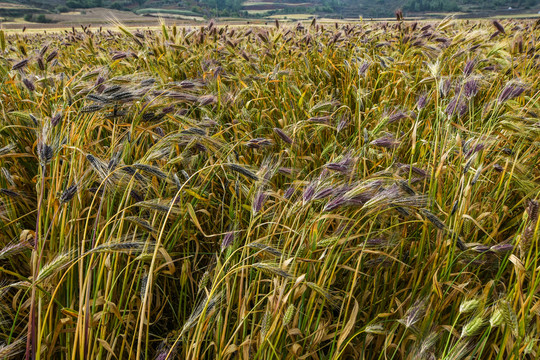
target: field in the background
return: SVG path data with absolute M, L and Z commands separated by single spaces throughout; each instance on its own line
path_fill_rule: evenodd
M 448 19 L 440 22 L 332 23 L 313 22 L 289 26 L 277 21 L 270 26 L 166 26 L 151 30 L 75 28 L 51 34 L 0 31 L 0 359 L 81 359 L 536 359 L 540 354 L 539 198 L 540 194 L 540 92 L 538 23 L 523 20 L 459 21 Z
M 538 19 L 540 7 L 531 5 L 531 0 L 524 1 L 530 5 L 517 6 L 514 1 L 514 8 L 482 0 L 460 0 L 461 5 L 455 8 L 450 5 L 454 2 L 449 1 L 450 8 L 440 5 L 447 2 L 436 0 L 415 1 L 418 6 L 411 6 L 412 0 L 342 0 L 338 1 L 318 0 L 268 0 L 264 1 L 250 0 L 187 0 L 183 1 L 163 0 L 115 0 L 107 2 L 99 0 L 0 0 L 0 28 L 8 30 L 58 29 L 92 25 L 93 28 L 107 27 L 112 20 L 120 22 L 129 28 L 146 28 L 158 26 L 163 19 L 167 25 L 190 26 L 204 26 L 211 18 L 219 25 L 233 24 L 238 25 L 264 24 L 278 18 L 284 24 L 294 24 L 298 21 L 311 21 L 314 17 L 319 20 L 332 19 L 339 22 L 376 21 L 386 21 L 393 20 L 395 10 L 403 8 L 406 21 L 430 21 L 441 20 L 448 16 L 452 16 L 458 19 Z M 483 1 L 485 6 L 477 4 Z

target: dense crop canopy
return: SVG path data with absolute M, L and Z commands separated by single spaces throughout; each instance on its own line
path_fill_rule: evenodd
M 540 126 L 538 30 L 528 21 L 464 22 L 449 19 L 436 23 L 277 24 L 271 27 L 210 26 L 145 30 L 94 31 L 88 28 L 49 34 L 0 34 L 0 358 L 81 359 L 334 359 L 537 358 L 540 330 L 539 260 Z

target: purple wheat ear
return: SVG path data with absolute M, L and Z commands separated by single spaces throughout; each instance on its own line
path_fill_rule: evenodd
M 294 193 L 296 189 L 294 185 L 292 185 L 288 187 L 284 193 L 284 198 L 286 199 L 290 199 Z
M 463 72 L 465 77 L 469 76 L 473 71 L 475 67 L 477 62 L 476 59 L 472 59 L 474 60 L 469 60 L 465 65 Z
M 288 144 L 292 144 L 293 142 L 293 140 L 282 130 L 278 128 L 274 128 L 273 130 L 278 136 L 281 140 Z
M 505 87 L 500 94 L 498 98 L 498 103 L 500 104 L 505 102 L 508 100 L 518 97 L 525 91 L 525 87 L 522 86 L 518 84 L 512 83 L 508 83 Z
M 428 102 L 428 98 L 426 95 L 422 95 L 418 100 L 416 104 L 416 106 L 419 111 L 425 108 Z
M 479 85 L 477 80 L 473 79 L 466 81 L 464 85 L 463 86 L 463 92 L 466 98 L 470 99 L 471 98 L 477 95 L 477 94 L 479 90 Z
M 234 242 L 235 236 L 235 231 L 228 231 L 223 238 L 221 245 L 221 250 L 222 252 L 226 249 Z
M 12 66 L 11 70 L 18 70 L 22 69 L 27 66 L 29 61 L 27 58 L 16 63 Z
M 40 162 L 43 166 L 47 164 L 52 160 L 54 153 L 52 147 L 40 141 L 37 146 L 37 151 Z
M 76 184 L 72 184 L 74 185 L 71 185 L 63 191 L 59 199 L 60 203 L 67 203 L 73 199 L 73 198 L 76 194 L 78 190 L 78 185 Z
M 255 194 L 252 207 L 253 214 L 256 214 L 260 212 L 265 202 L 267 197 L 266 193 L 262 190 L 260 190 Z
M 395 148 L 399 146 L 400 142 L 397 140 L 391 135 L 388 135 L 381 137 L 370 142 L 370 145 L 378 146 L 381 147 L 391 149 Z
M 495 20 L 492 22 L 494 26 L 497 30 L 497 31 L 501 33 L 506 34 L 506 32 L 504 28 L 501 23 Z
M 304 204 L 305 204 L 312 200 L 313 196 L 315 193 L 316 183 L 314 182 L 312 182 L 306 186 L 302 195 L 303 200 Z

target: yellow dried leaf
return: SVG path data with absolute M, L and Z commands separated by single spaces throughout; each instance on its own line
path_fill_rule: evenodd
M 293 329 L 288 329 L 287 332 L 290 336 L 303 336 L 301 330 L 298 328 L 291 328 Z
M 518 269 L 519 271 L 520 272 L 525 272 L 525 270 L 524 266 L 519 258 L 518 258 L 513 254 L 509 256 L 509 260 L 513 263 L 517 271 Z
M 440 284 L 437 279 L 437 271 L 436 271 L 433 276 L 433 289 L 439 298 L 440 299 L 444 298 L 443 297 L 442 289 L 441 288 Z
M 100 345 L 117 359 L 117 356 L 116 356 L 114 351 L 110 345 L 105 340 L 101 339 L 98 338 L 97 340 L 100 344 Z
M 238 350 L 238 346 L 234 345 L 236 344 L 232 344 L 228 346 L 227 347 L 224 352 L 224 355 L 228 355 L 232 354 Z
M 353 308 L 350 314 L 349 320 L 348 320 L 343 329 L 338 340 L 337 345 L 338 352 L 340 352 L 341 347 L 347 338 L 349 334 L 353 329 L 356 321 L 357 313 L 358 315 L 359 305 L 355 298 Z
M 292 349 L 291 350 L 294 355 L 298 356 L 301 352 L 302 346 L 297 343 L 296 343 L 292 345 Z

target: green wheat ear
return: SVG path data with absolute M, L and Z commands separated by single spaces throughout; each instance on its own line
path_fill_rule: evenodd
M 6 48 L 6 41 L 5 34 L 4 30 L 1 30 L 0 28 L 0 49 L 4 52 Z
M 478 334 L 485 324 L 485 319 L 481 315 L 475 317 L 462 328 L 461 337 L 469 337 Z
M 510 329 L 513 335 L 516 337 L 519 335 L 519 327 L 517 317 L 509 301 L 507 300 L 503 299 L 499 301 L 499 308 L 505 323 Z
M 498 307 L 493 310 L 493 311 L 489 321 L 491 327 L 498 327 L 502 325 L 505 320 L 504 319 L 503 312 Z
M 292 320 L 296 309 L 294 305 L 292 304 L 288 306 L 284 314 L 282 322 L 283 326 L 287 326 L 291 321 Z
M 471 299 L 473 300 L 469 300 L 462 303 L 459 308 L 459 312 L 465 314 L 475 311 L 480 305 L 481 303 L 481 301 L 477 299 Z

